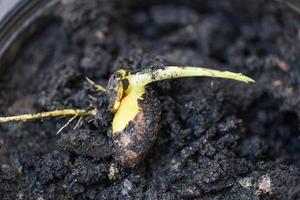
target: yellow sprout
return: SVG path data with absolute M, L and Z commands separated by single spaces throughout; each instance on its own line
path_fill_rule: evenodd
M 256 82 L 250 78 L 239 73 L 235 73 L 226 71 L 222 71 L 199 67 L 183 66 L 185 67 L 171 66 L 167 66 L 160 69 L 147 69 L 143 71 L 132 74 L 128 72 L 123 78 L 123 80 L 127 81 L 128 85 L 126 89 L 124 88 L 124 93 L 116 99 L 122 99 L 120 103 L 118 101 L 118 108 L 115 114 L 112 127 L 114 133 L 124 130 L 127 125 L 138 113 L 140 109 L 138 104 L 138 100 L 142 99 L 142 97 L 145 92 L 145 86 L 151 83 L 167 79 L 171 79 L 183 77 L 197 77 L 195 76 L 207 77 L 222 78 L 231 79 L 247 83 Z M 124 74 L 124 72 L 121 73 Z

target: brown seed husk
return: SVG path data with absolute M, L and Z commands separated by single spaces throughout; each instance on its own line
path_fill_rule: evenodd
M 114 139 L 113 137 L 114 145 L 114 157 L 119 163 L 125 167 L 133 167 L 140 163 L 145 157 L 147 153 L 151 148 L 156 140 L 159 129 L 159 123 L 161 112 L 161 108 L 160 103 L 153 91 L 149 88 L 143 96 L 143 100 L 139 100 L 140 111 L 133 120 L 129 122 L 129 123 L 123 131 L 114 133 Z

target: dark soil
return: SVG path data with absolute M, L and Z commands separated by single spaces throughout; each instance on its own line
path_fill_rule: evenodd
M 276 1 L 269 0 L 177 1 L 108 1 L 63 0 L 61 7 L 55 12 L 56 20 L 40 33 L 34 36 L 15 61 L 0 77 L 0 113 L 7 115 L 36 112 L 61 108 L 87 108 L 91 105 L 97 106 L 100 111 L 96 118 L 84 119 L 81 128 L 72 130 L 74 124 L 56 136 L 57 131 L 68 119 L 57 119 L 15 124 L 0 124 L 0 199 L 189 199 L 300 199 L 300 151 L 299 128 L 300 106 L 300 15 Z M 206 78 L 189 78 L 161 82 L 153 85 L 162 106 L 160 129 L 157 141 L 140 165 L 132 169 L 125 169 L 118 165 L 112 156 L 111 128 L 112 114 L 107 111 L 108 102 L 105 94 L 94 92 L 84 80 L 86 76 L 105 86 L 110 75 L 119 68 L 136 69 L 165 65 L 202 65 L 220 69 L 241 72 L 254 78 L 257 82 L 251 85 L 231 81 Z

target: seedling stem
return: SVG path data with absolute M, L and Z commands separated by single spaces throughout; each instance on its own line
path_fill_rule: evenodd
M 160 69 L 148 69 L 132 74 L 124 72 L 124 70 L 120 70 L 120 75 L 121 73 L 124 77 L 122 78 L 128 80 L 128 88 L 122 88 L 121 92 L 117 98 L 115 98 L 114 109 L 116 111 L 112 126 L 113 128 L 113 133 L 118 132 L 124 130 L 128 123 L 136 116 L 140 109 L 138 102 L 142 97 L 145 92 L 145 86 L 151 83 L 167 79 L 171 79 L 185 77 L 205 77 L 222 78 L 231 79 L 247 83 L 255 82 L 254 80 L 240 73 L 235 73 L 227 71 L 222 71 L 205 68 L 201 67 L 183 66 L 167 66 Z

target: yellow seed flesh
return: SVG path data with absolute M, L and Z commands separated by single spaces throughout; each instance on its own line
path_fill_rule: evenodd
M 123 98 L 117 111 L 115 114 L 113 121 L 112 128 L 114 133 L 117 132 L 119 132 L 125 129 L 125 128 L 130 121 L 134 119 L 134 118 L 138 113 L 140 109 L 138 105 L 138 100 L 141 99 L 145 91 L 143 86 L 140 91 L 133 91 Z

